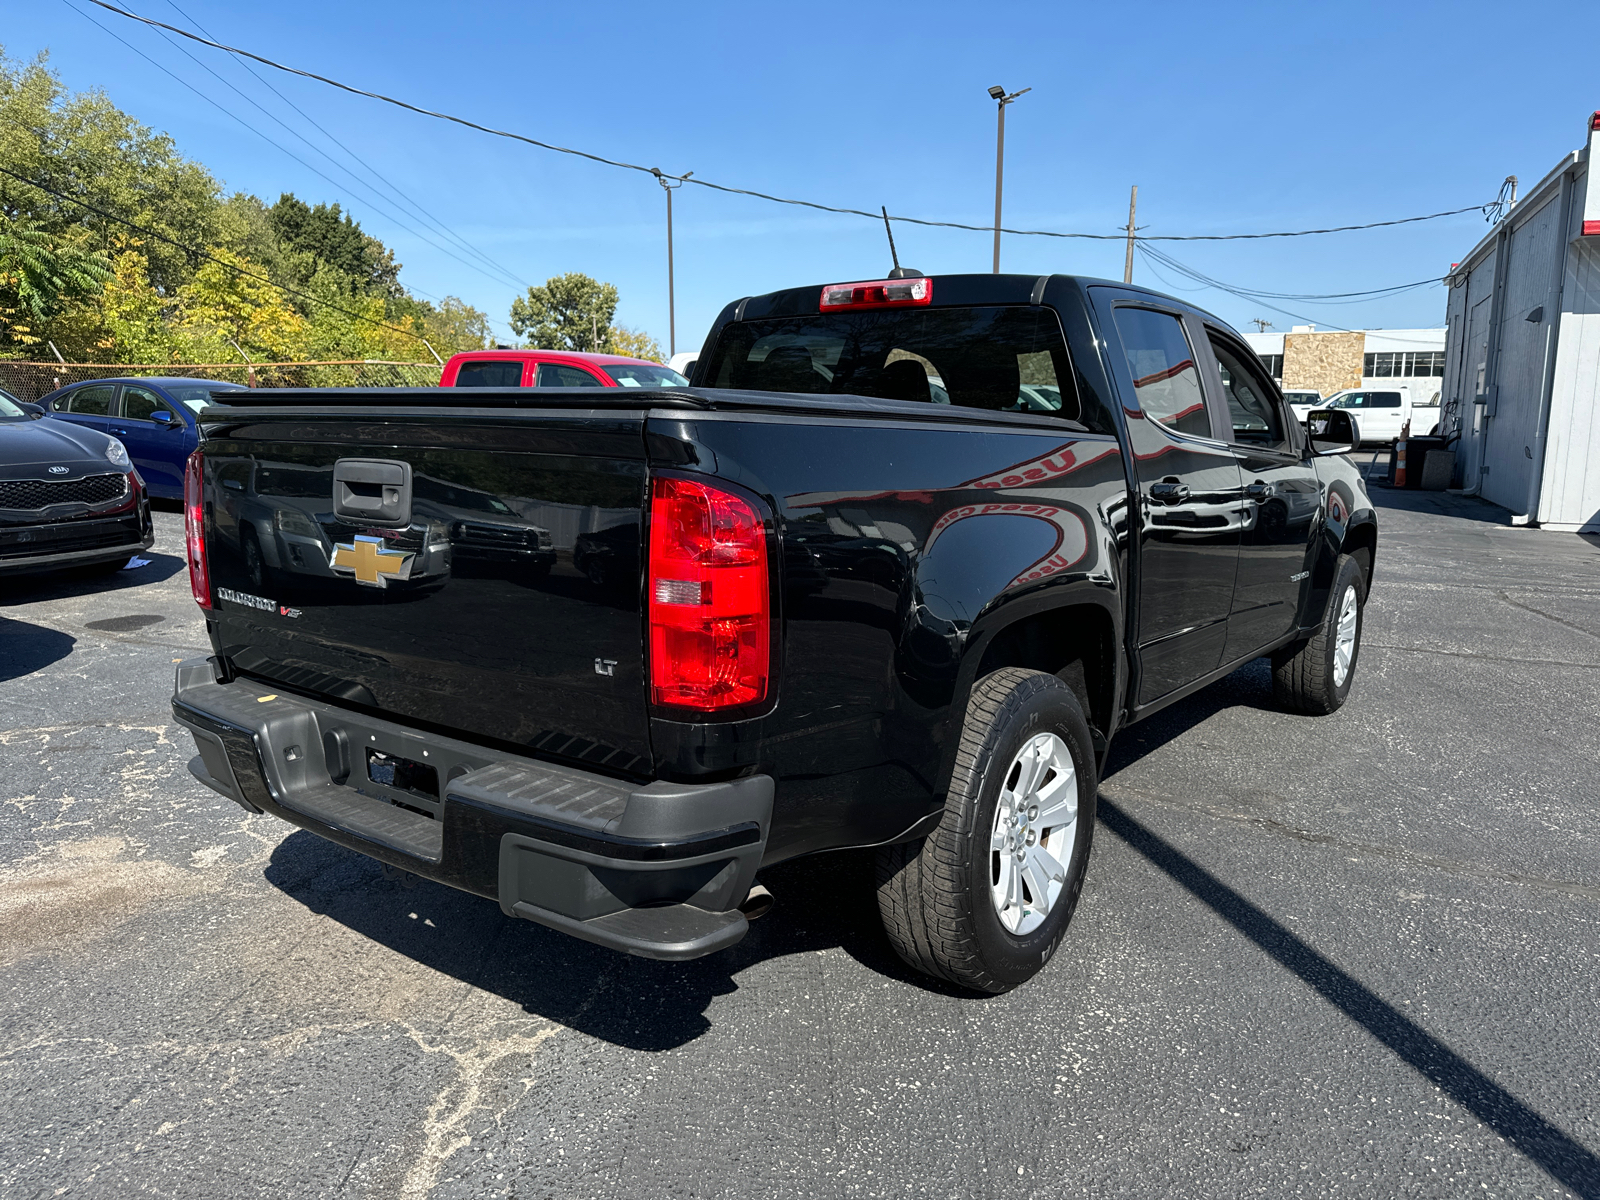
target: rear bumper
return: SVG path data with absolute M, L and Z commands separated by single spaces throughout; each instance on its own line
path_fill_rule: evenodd
M 647 957 L 686 960 L 722 949 L 742 939 L 748 925 L 740 909 L 762 858 L 770 825 L 773 786 L 766 775 L 707 785 L 633 784 L 538 760 L 503 754 L 243 680 L 218 684 L 207 659 L 179 665 L 172 712 L 193 734 L 200 753 L 189 765 L 197 779 L 252 811 L 271 813 L 339 844 L 421 876 L 498 901 L 503 911 L 599 944 Z M 369 752 L 434 767 L 436 794 L 375 782 L 368 770 Z

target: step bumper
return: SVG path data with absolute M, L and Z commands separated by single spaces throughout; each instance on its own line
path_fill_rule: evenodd
M 771 823 L 773 783 L 765 774 L 711 784 L 633 783 L 558 764 L 502 753 L 242 679 L 219 683 L 208 659 L 178 665 L 173 716 L 193 734 L 199 753 L 189 766 L 197 779 L 251 811 L 271 814 L 346 847 L 418 875 L 497 901 L 506 913 L 633 955 L 685 960 L 726 948 L 742 938 L 748 926 L 740 909 L 762 860 Z

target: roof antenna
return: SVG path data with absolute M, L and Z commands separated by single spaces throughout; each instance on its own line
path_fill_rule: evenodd
M 881 206 L 893 264 L 893 268 L 887 278 L 896 279 L 915 277 L 921 277 L 922 272 L 908 268 L 902 268 L 899 263 L 886 206 Z

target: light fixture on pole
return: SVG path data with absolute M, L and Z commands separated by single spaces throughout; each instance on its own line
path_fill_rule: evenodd
M 693 175 L 693 170 L 676 177 L 667 175 L 657 168 L 651 168 L 652 173 L 665 191 L 667 203 L 667 236 L 669 303 L 669 357 L 676 354 L 675 331 L 675 300 L 672 196 L 674 191 Z
M 1000 270 L 1001 221 L 1002 205 L 1003 161 L 1006 107 L 1026 92 L 1031 91 L 1031 87 L 1007 94 L 1002 86 L 993 86 L 988 89 L 989 96 L 997 102 L 998 114 L 996 172 L 993 272 L 998 274 Z

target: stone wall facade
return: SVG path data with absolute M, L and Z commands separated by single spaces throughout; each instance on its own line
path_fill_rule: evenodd
M 1285 334 L 1282 385 L 1283 390 L 1312 389 L 1326 397 L 1338 391 L 1361 387 L 1366 335 L 1362 332 L 1309 332 Z

